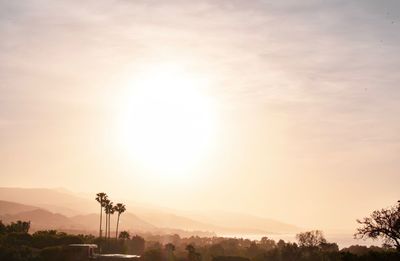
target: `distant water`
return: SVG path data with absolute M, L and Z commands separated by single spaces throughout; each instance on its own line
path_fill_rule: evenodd
M 377 246 L 381 246 L 382 242 L 378 240 L 372 241 L 374 240 L 360 240 L 354 239 L 352 234 L 330 234 L 326 233 L 325 236 L 328 242 L 333 242 L 337 243 L 340 249 L 343 248 L 348 247 L 352 245 L 362 245 L 369 246 L 373 245 Z M 244 238 L 252 240 L 259 240 L 263 237 L 266 236 L 271 239 L 275 240 L 276 242 L 281 239 L 287 242 L 297 242 L 295 234 L 271 234 L 263 235 L 251 234 L 246 235 L 220 235 L 224 237 L 240 238 Z

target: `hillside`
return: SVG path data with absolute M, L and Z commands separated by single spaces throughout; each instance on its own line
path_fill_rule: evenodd
M 269 233 L 290 233 L 299 232 L 300 228 L 296 226 L 282 222 L 272 219 L 254 216 L 249 214 L 237 213 L 223 212 L 215 211 L 214 215 L 206 216 L 198 214 L 199 215 L 193 215 L 195 218 L 204 220 L 205 222 L 214 224 L 220 227 L 228 228 L 219 232 L 229 234 L 231 230 L 241 234 L 262 234 L 266 232 Z
M 120 228 L 123 230 L 127 230 L 145 232 L 151 232 L 157 229 L 157 227 L 139 218 L 135 215 L 131 213 L 127 212 L 122 214 L 120 218 Z M 86 215 L 81 215 L 75 216 L 70 218 L 73 222 L 89 230 L 98 231 L 99 227 L 99 214 L 88 214 Z M 112 216 L 111 224 L 116 224 L 116 215 Z
M 17 203 L 8 201 L 0 200 L 0 215 L 8 214 L 13 215 L 23 212 L 31 211 L 37 209 L 39 207 L 22 204 Z
M 67 217 L 63 215 L 50 212 L 46 210 L 40 209 L 35 209 L 35 210 L 23 212 L 12 215 L 9 214 L 1 215 L 0 218 L 4 223 L 14 222 L 18 220 L 29 221 L 31 222 L 31 227 L 33 231 L 37 230 L 50 229 L 83 229 L 79 225 L 75 223 Z
M 173 231 L 185 231 L 214 232 L 221 235 L 284 233 L 291 233 L 299 231 L 298 227 L 275 220 L 238 213 L 221 213 L 217 211 L 207 214 L 182 213 L 177 211 L 154 207 L 149 208 L 127 200 L 126 205 L 128 211 L 121 216 L 121 226 L 136 231 L 148 232 Z M 33 210 L 40 208 L 45 212 L 40 213 L 46 218 L 51 218 L 59 221 L 54 221 L 53 225 L 57 224 L 61 227 L 68 227 L 98 231 L 98 213 L 99 209 L 98 204 L 95 200 L 75 195 L 68 191 L 60 189 L 12 188 L 0 188 L 0 215 L 9 214 L 8 219 L 18 216 L 29 218 L 29 214 L 34 215 L 39 215 Z M 63 225 L 61 216 L 69 219 Z M 49 215 L 57 212 L 60 216 L 53 216 Z M 35 220 L 39 226 L 41 224 L 39 220 Z M 15 202 L 14 205 L 9 202 Z
M 96 213 L 98 209 L 97 204 L 93 204 L 93 200 L 88 199 L 84 198 L 68 193 L 53 189 L 37 188 L 8 188 L 2 187 L 0 190 L 0 199 L 2 200 L 14 202 L 22 204 L 32 205 L 46 209 L 53 212 L 62 214 L 68 216 L 72 216 L 82 214 L 92 213 Z

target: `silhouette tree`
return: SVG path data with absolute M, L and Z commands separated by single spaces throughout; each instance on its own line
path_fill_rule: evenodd
M 327 242 L 323 235 L 322 231 L 318 230 L 312 230 L 314 231 L 303 232 L 296 235 L 296 239 L 298 240 L 299 246 L 304 247 L 318 247 L 322 244 L 328 243 Z
M 174 245 L 171 243 L 167 243 L 164 247 L 165 250 L 167 254 L 167 261 L 171 261 L 175 260 L 174 252 L 175 250 L 175 245 Z
M 322 251 L 329 252 L 338 252 L 339 250 L 339 245 L 338 247 L 337 243 L 321 243 L 319 246 L 319 247 Z
M 190 253 L 194 253 L 195 252 L 195 248 L 192 244 L 188 244 L 190 245 L 187 245 L 185 249 Z
M 2 220 L 0 220 L 0 236 L 6 233 L 7 226 L 3 224 Z
M 174 244 L 170 243 L 167 243 L 164 247 L 167 252 L 171 252 L 175 251 L 175 247 Z
M 129 232 L 125 231 L 121 231 L 119 235 L 119 239 L 123 239 L 124 240 L 128 239 L 129 241 L 130 237 L 130 236 Z
M 125 205 L 121 203 L 117 203 L 114 207 L 114 211 L 118 213 L 116 228 L 116 239 L 118 235 L 119 222 L 120 216 L 124 211 L 125 213 L 126 209 Z
M 355 232 L 354 237 L 359 239 L 368 237 L 373 239 L 382 238 L 386 246 L 394 246 L 400 253 L 400 199 L 396 205 L 388 208 L 374 211 L 370 216 L 371 217 L 366 217 L 362 220 L 356 220 L 362 227 L 358 228 L 356 234 Z
M 7 226 L 6 227 L 6 231 L 9 233 L 15 232 L 16 233 L 28 233 L 30 228 L 30 221 L 28 222 L 18 220 L 17 222 L 12 222 Z
M 277 243 L 277 248 L 282 249 L 286 246 L 286 244 L 284 240 L 280 239 Z
M 107 196 L 106 193 L 101 192 L 96 194 L 96 201 L 99 202 L 100 206 L 100 220 L 99 235 L 100 239 L 102 236 L 102 214 L 103 210 L 102 210 L 105 205 L 105 200 L 107 200 Z
M 103 208 L 104 206 L 105 218 L 105 238 L 107 238 L 108 232 L 108 214 L 109 210 L 108 212 L 109 205 L 111 201 L 108 198 L 104 200 L 104 204 Z
M 129 244 L 128 246 L 130 247 L 131 253 L 139 255 L 142 255 L 145 249 L 145 241 L 143 237 L 136 235 L 134 236 L 132 236 L 129 242 Z
M 197 254 L 195 247 L 191 244 L 190 244 L 188 245 L 187 245 L 185 249 L 188 251 L 188 260 L 191 261 L 199 261 L 201 260 L 201 256 L 198 252 Z
M 267 250 L 272 249 L 276 247 L 276 242 L 274 240 L 270 239 L 267 237 L 262 237 L 260 241 L 260 244 L 262 248 L 267 249 Z
M 111 226 L 111 215 L 114 214 L 115 210 L 114 209 L 113 202 L 109 202 L 107 206 L 108 216 L 108 238 L 110 238 L 111 232 L 110 234 Z

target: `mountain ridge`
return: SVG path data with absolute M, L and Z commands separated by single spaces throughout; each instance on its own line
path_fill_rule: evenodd
M 229 234 L 270 234 L 298 232 L 299 228 L 295 226 L 271 219 L 257 217 L 245 214 L 235 213 L 229 213 L 225 214 L 217 213 L 207 216 L 203 214 L 188 214 L 172 213 L 162 208 L 158 209 L 154 207 L 150 208 L 144 208 L 127 200 L 127 206 L 128 212 L 121 215 L 121 225 L 128 224 L 130 229 L 145 232 L 150 232 L 171 230 L 186 231 L 212 232 L 220 235 Z M 0 187 L 0 214 L 18 214 L 18 209 L 32 210 L 36 208 L 42 209 L 54 214 L 60 214 L 72 220 L 75 227 L 94 229 L 96 223 L 95 231 L 98 231 L 99 209 L 98 203 L 93 200 L 75 195 L 68 190 L 59 189 L 23 188 L 8 188 Z M 4 209 L 11 209 L 12 206 L 5 204 L 6 201 L 17 204 L 13 213 L 4 213 Z M 45 216 L 50 216 L 47 212 Z

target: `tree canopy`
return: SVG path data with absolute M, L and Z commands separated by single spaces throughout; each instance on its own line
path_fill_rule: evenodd
M 373 211 L 371 215 L 361 220 L 356 221 L 362 226 L 358 228 L 356 233 L 354 234 L 355 238 L 370 238 L 375 239 L 380 238 L 384 240 L 386 246 L 395 247 L 400 252 L 400 199 L 397 203 L 397 205 L 379 210 Z

